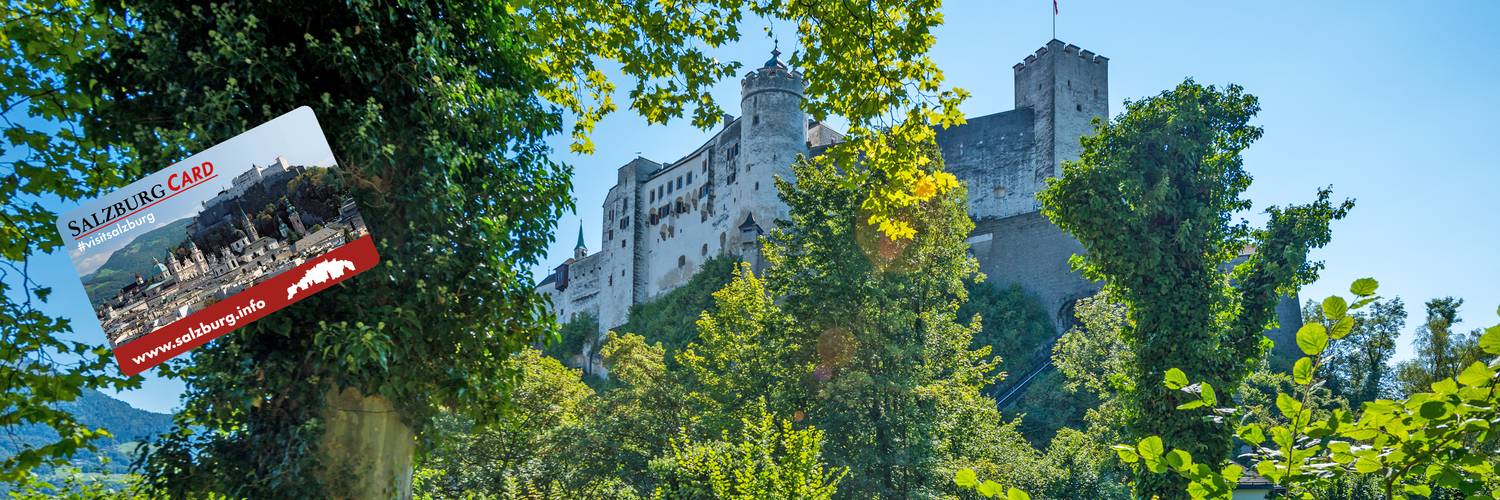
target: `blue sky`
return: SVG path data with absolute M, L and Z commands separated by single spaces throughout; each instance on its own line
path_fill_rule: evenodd
M 1410 356 L 1409 337 L 1422 316 L 1421 302 L 1448 294 L 1465 299 L 1463 329 L 1496 323 L 1500 296 L 1500 162 L 1492 152 L 1500 95 L 1491 90 L 1500 75 L 1500 36 L 1493 33 L 1500 3 L 1452 2 L 1439 5 L 1389 2 L 1105 2 L 1060 0 L 1056 37 L 1110 58 L 1111 112 L 1120 112 L 1124 100 L 1155 94 L 1192 76 L 1202 83 L 1238 83 L 1260 98 L 1263 110 L 1256 121 L 1267 134 L 1247 152 L 1247 168 L 1256 179 L 1248 194 L 1257 209 L 1246 217 L 1260 222 L 1263 207 L 1309 201 L 1320 186 L 1332 185 L 1337 196 L 1357 198 L 1358 206 L 1348 218 L 1335 224 L 1333 243 L 1313 255 L 1328 264 L 1321 280 L 1302 291 L 1303 299 L 1347 292 L 1349 281 L 1366 275 L 1380 279 L 1383 295 L 1403 297 L 1411 316 L 1396 357 Z M 947 24 L 936 31 L 935 58 L 950 82 L 974 94 L 963 108 L 968 116 L 988 115 L 1013 108 L 1011 66 L 1052 38 L 1051 3 L 1045 0 L 949 2 L 945 9 Z M 574 164 L 578 214 L 564 217 L 546 261 L 532 270 L 537 278 L 570 255 L 580 223 L 589 242 L 597 246 L 601 223 L 600 202 L 615 179 L 614 170 L 638 155 L 660 161 L 677 159 L 710 136 L 680 121 L 667 126 L 650 126 L 627 110 L 604 119 L 594 134 L 598 153 L 587 157 L 566 153 L 567 137 L 556 138 L 557 158 Z M 75 317 L 76 338 L 102 344 L 103 340 L 64 254 L 34 261 L 44 283 L 55 285 L 53 310 Z M 182 384 L 151 377 L 143 389 L 118 396 L 136 406 L 161 412 L 176 407 Z M 751 67 L 765 60 L 771 44 L 759 29 L 767 23 L 751 22 L 744 41 L 718 54 Z M 714 94 L 730 113 L 738 115 L 738 81 L 721 82 Z M 770 25 L 781 36 L 783 52 L 795 51 L 791 24 Z

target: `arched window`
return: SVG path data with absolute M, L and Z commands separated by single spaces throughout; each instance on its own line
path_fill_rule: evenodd
M 679 267 L 685 267 L 686 263 L 686 261 L 685 256 L 679 256 L 679 258 L 678 263 Z
M 700 254 L 703 256 L 706 256 L 708 251 L 708 247 L 706 243 L 702 245 Z

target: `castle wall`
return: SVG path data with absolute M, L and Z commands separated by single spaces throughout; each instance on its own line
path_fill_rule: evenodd
M 937 131 L 937 140 L 946 168 L 967 184 L 971 217 L 977 220 L 981 218 L 1001 218 L 1036 211 L 1035 194 L 1038 189 L 1031 168 L 1013 168 L 1030 163 L 1035 142 L 1032 113 L 1030 108 L 1015 110 L 969 119 L 966 124 Z
M 1002 288 L 1018 285 L 1036 298 L 1058 327 L 1064 328 L 1073 323 L 1073 302 L 1097 292 L 1099 287 L 1071 270 L 1069 260 L 1072 255 L 1085 253 L 1082 244 L 1058 228 L 1037 211 L 1004 218 L 987 218 L 976 221 L 976 229 L 969 240 L 972 253 L 979 262 L 988 282 Z

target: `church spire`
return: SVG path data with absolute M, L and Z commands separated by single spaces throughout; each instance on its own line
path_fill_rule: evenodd
M 588 250 L 587 249 L 584 236 L 584 232 L 582 224 L 580 223 L 577 240 L 574 250 L 575 258 L 581 258 L 587 255 Z

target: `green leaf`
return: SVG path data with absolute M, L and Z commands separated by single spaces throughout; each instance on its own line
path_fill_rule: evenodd
M 1238 435 L 1242 441 L 1254 445 L 1259 445 L 1265 441 L 1265 437 L 1261 427 L 1257 424 L 1249 424 L 1239 428 Z
M 1293 398 L 1289 395 L 1285 393 L 1278 393 L 1276 403 L 1276 407 L 1286 416 L 1290 418 L 1300 413 L 1303 408 L 1302 403 Z
M 1355 322 L 1353 317 L 1346 315 L 1335 322 L 1332 329 L 1329 333 L 1332 339 L 1339 339 L 1343 338 L 1352 332 Z
M 1311 322 L 1303 325 L 1298 331 L 1296 335 L 1296 340 L 1299 347 L 1304 353 L 1310 356 L 1322 353 L 1326 348 L 1329 340 L 1325 328 L 1321 323 Z
M 1164 376 L 1164 383 L 1167 388 L 1173 390 L 1179 390 L 1189 384 L 1189 379 L 1183 371 L 1175 367 L 1167 370 Z
M 1323 313 L 1325 317 L 1336 320 L 1345 316 L 1348 308 L 1347 302 L 1342 297 L 1336 296 L 1330 296 L 1323 301 L 1322 306 Z
M 1207 406 L 1207 404 L 1201 399 L 1195 399 L 1179 405 L 1175 408 L 1178 410 L 1187 410 L 1199 408 Z
M 956 485 L 965 488 L 972 488 L 978 484 L 977 474 L 973 469 L 967 468 L 963 468 L 956 472 L 954 479 Z
M 1190 454 L 1183 450 L 1179 449 L 1173 449 L 1165 454 L 1164 460 L 1172 469 L 1180 470 L 1192 466 L 1193 462 Z
M 1153 435 L 1143 439 L 1137 444 L 1137 449 L 1142 457 L 1148 459 L 1156 459 L 1161 457 L 1164 452 L 1164 446 L 1161 438 Z
M 1495 355 L 1500 355 L 1500 325 L 1496 325 L 1488 328 L 1483 336 L 1479 339 L 1478 344 L 1481 349 L 1490 354 Z
M 1357 296 L 1363 297 L 1373 295 L 1378 287 L 1378 281 L 1372 278 L 1367 277 L 1355 280 L 1351 285 L 1350 292 Z
M 1292 371 L 1293 379 L 1296 384 L 1303 385 L 1308 384 L 1312 380 L 1313 364 L 1311 358 L 1307 357 L 1302 357 L 1295 363 Z
M 1212 385 L 1207 382 L 1201 382 L 1201 398 L 1206 405 L 1212 406 L 1217 405 L 1217 400 L 1216 393 Z
M 1446 378 L 1430 384 L 1434 393 L 1445 395 L 1455 394 L 1458 390 L 1458 385 L 1453 378 Z
M 1004 487 L 998 483 L 991 480 L 985 480 L 976 487 L 977 492 L 985 497 L 990 498 L 995 497 L 1004 493 Z
M 1494 374 L 1485 363 L 1476 361 L 1468 367 L 1456 377 L 1456 380 L 1464 386 L 1481 386 L 1492 379 Z
M 1140 458 L 1139 454 L 1137 453 L 1136 448 L 1126 444 L 1117 444 L 1112 446 L 1123 463 L 1136 463 Z
M 1030 500 L 1031 498 L 1029 494 L 1024 491 L 1014 487 L 1010 487 L 1007 492 L 1007 500 Z
M 1440 418 L 1447 413 L 1447 405 L 1441 401 L 1429 401 L 1419 406 L 1419 415 L 1424 418 L 1431 420 Z
M 1355 468 L 1358 473 L 1369 474 L 1380 470 L 1382 466 L 1378 460 L 1374 456 L 1368 455 L 1366 456 L 1361 456 L 1355 463 Z

